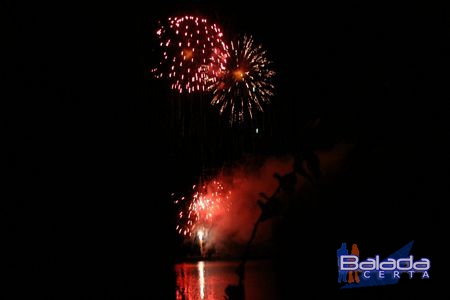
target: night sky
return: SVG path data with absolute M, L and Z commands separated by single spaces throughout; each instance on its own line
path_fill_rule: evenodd
M 315 268 L 311 276 L 323 276 L 323 281 L 280 277 L 287 282 L 305 283 L 305 289 L 335 289 L 335 251 L 344 240 L 387 252 L 397 249 L 413 239 L 417 241 L 416 253 L 433 259 L 435 270 L 431 281 L 417 285 L 408 284 L 388 292 L 413 293 L 439 289 L 437 249 L 442 245 L 444 212 L 442 206 L 448 198 L 443 193 L 447 188 L 448 132 L 445 120 L 448 114 L 450 50 L 450 24 L 446 7 L 351 4 L 252 4 L 240 1 L 225 1 L 215 4 L 204 1 L 164 1 L 157 6 L 151 1 L 138 4 L 19 4 L 7 0 L 2 34 L 7 54 L 3 56 L 2 121 L 3 158 L 2 169 L 6 177 L 2 208 L 2 234 L 7 236 L 2 266 L 13 294 L 45 295 L 53 299 L 67 299 L 74 295 L 121 299 L 136 295 L 145 299 L 166 299 L 154 295 L 161 292 L 171 299 L 174 292 L 172 266 L 178 251 L 174 231 L 174 213 L 167 193 L 187 188 L 201 175 L 249 156 L 276 156 L 294 153 L 305 148 L 325 151 L 340 141 L 356 145 L 345 171 L 321 192 L 322 205 L 310 209 L 308 216 L 314 230 L 306 230 L 300 221 L 294 220 L 281 238 L 289 250 L 289 238 L 305 244 L 296 255 L 312 255 L 323 260 L 320 272 L 331 269 L 323 275 Z M 198 120 L 200 103 L 195 105 L 182 134 L 173 103 L 175 97 L 164 82 L 153 79 L 149 71 L 158 60 L 158 48 L 153 35 L 159 19 L 185 13 L 205 16 L 221 24 L 227 35 L 249 33 L 266 48 L 277 72 L 275 97 L 263 116 L 238 128 L 231 128 L 213 112 L 205 112 L 208 126 Z M 319 118 L 320 122 L 316 130 L 308 131 L 308 125 Z M 336 228 L 344 223 L 352 228 L 340 231 Z M 253 134 L 256 127 L 262 129 L 259 135 Z M 376 292 L 381 298 L 387 290 Z M 181 112 L 192 111 L 185 106 Z

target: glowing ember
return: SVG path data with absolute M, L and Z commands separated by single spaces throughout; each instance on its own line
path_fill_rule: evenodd
M 204 233 L 203 230 L 198 230 L 198 233 L 197 234 L 200 242 L 203 242 Z

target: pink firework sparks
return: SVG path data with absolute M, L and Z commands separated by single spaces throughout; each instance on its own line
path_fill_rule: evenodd
M 207 19 L 191 16 L 184 16 L 182 17 L 170 17 L 167 23 L 160 26 L 156 32 L 162 52 L 162 58 L 158 67 L 152 70 L 156 78 L 165 78 L 170 80 L 172 89 L 177 90 L 181 93 L 185 92 L 189 93 L 201 91 L 207 91 L 207 88 L 211 83 L 216 81 L 218 74 L 224 70 L 227 60 L 227 47 L 223 40 L 223 34 L 220 28 L 215 24 L 208 23 Z
M 181 208 L 178 214 L 178 223 L 175 230 L 181 235 L 187 237 L 195 237 L 200 230 L 203 236 L 204 230 L 207 231 L 213 227 L 216 220 L 229 211 L 231 203 L 230 199 L 231 191 L 226 190 L 223 185 L 219 180 L 213 180 L 207 183 L 199 185 L 194 185 L 192 189 L 192 194 L 188 197 L 182 197 L 176 200 L 175 199 L 175 204 L 179 205 Z

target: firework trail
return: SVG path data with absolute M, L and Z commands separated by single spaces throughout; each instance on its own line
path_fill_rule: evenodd
M 216 81 L 217 74 L 222 72 L 225 67 L 226 61 L 227 46 L 223 40 L 223 34 L 220 28 L 215 24 L 208 23 L 207 19 L 191 16 L 184 16 L 182 17 L 169 17 L 167 23 L 160 26 L 156 31 L 162 52 L 162 58 L 158 67 L 154 68 L 152 72 L 156 78 L 165 78 L 171 80 L 171 89 L 179 91 L 179 93 L 189 93 L 201 91 L 206 91 L 208 86 Z
M 207 183 L 193 186 L 191 196 L 179 198 L 173 202 L 180 207 L 176 229 L 179 234 L 185 237 L 194 238 L 197 236 L 201 245 L 207 237 L 209 232 L 214 226 L 216 221 L 229 211 L 231 203 L 230 199 L 231 191 L 226 190 L 223 184 L 218 180 L 213 180 Z
M 263 113 L 263 104 L 270 103 L 270 98 L 273 94 L 274 87 L 271 80 L 275 74 L 271 67 L 272 63 L 266 56 L 266 52 L 261 45 L 256 45 L 252 37 L 245 35 L 236 41 L 231 43 L 231 48 L 225 56 L 227 63 L 224 71 L 217 73 L 218 79 L 211 83 L 208 88 L 212 91 L 213 97 L 211 104 L 219 107 L 220 114 L 229 114 L 230 123 L 238 122 L 239 123 L 243 122 L 246 117 L 253 118 L 253 114 L 255 110 Z

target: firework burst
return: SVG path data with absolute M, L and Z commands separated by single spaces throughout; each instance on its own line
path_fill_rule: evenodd
M 218 79 L 210 84 L 209 89 L 213 94 L 213 98 L 211 104 L 219 107 L 220 114 L 229 114 L 230 123 L 239 122 L 243 122 L 246 117 L 253 118 L 254 111 L 263 112 L 263 104 L 270 103 L 270 97 L 273 96 L 274 87 L 271 81 L 275 73 L 271 68 L 272 62 L 267 59 L 266 52 L 261 45 L 256 45 L 252 37 L 245 35 L 236 41 L 231 43 L 231 49 L 227 52 L 225 56 L 227 63 L 224 70 L 218 74 Z
M 176 227 L 176 230 L 181 236 L 193 238 L 196 236 L 202 241 L 206 238 L 209 230 L 213 227 L 216 220 L 229 211 L 230 205 L 230 199 L 231 191 L 227 191 L 219 180 L 214 180 L 205 184 L 193 186 L 191 195 L 187 197 L 181 197 L 173 202 L 181 208 L 178 214 L 178 223 Z
M 181 17 L 169 17 L 167 24 L 161 25 L 156 32 L 159 39 L 162 52 L 162 58 L 158 67 L 154 68 L 152 71 L 156 78 L 166 78 L 170 80 L 172 89 L 177 90 L 181 93 L 185 92 L 189 93 L 201 91 L 206 91 L 208 86 L 216 80 L 217 74 L 224 69 L 226 62 L 226 45 L 222 39 L 223 34 L 220 28 L 215 24 L 210 24 L 207 19 L 191 16 L 185 16 Z

